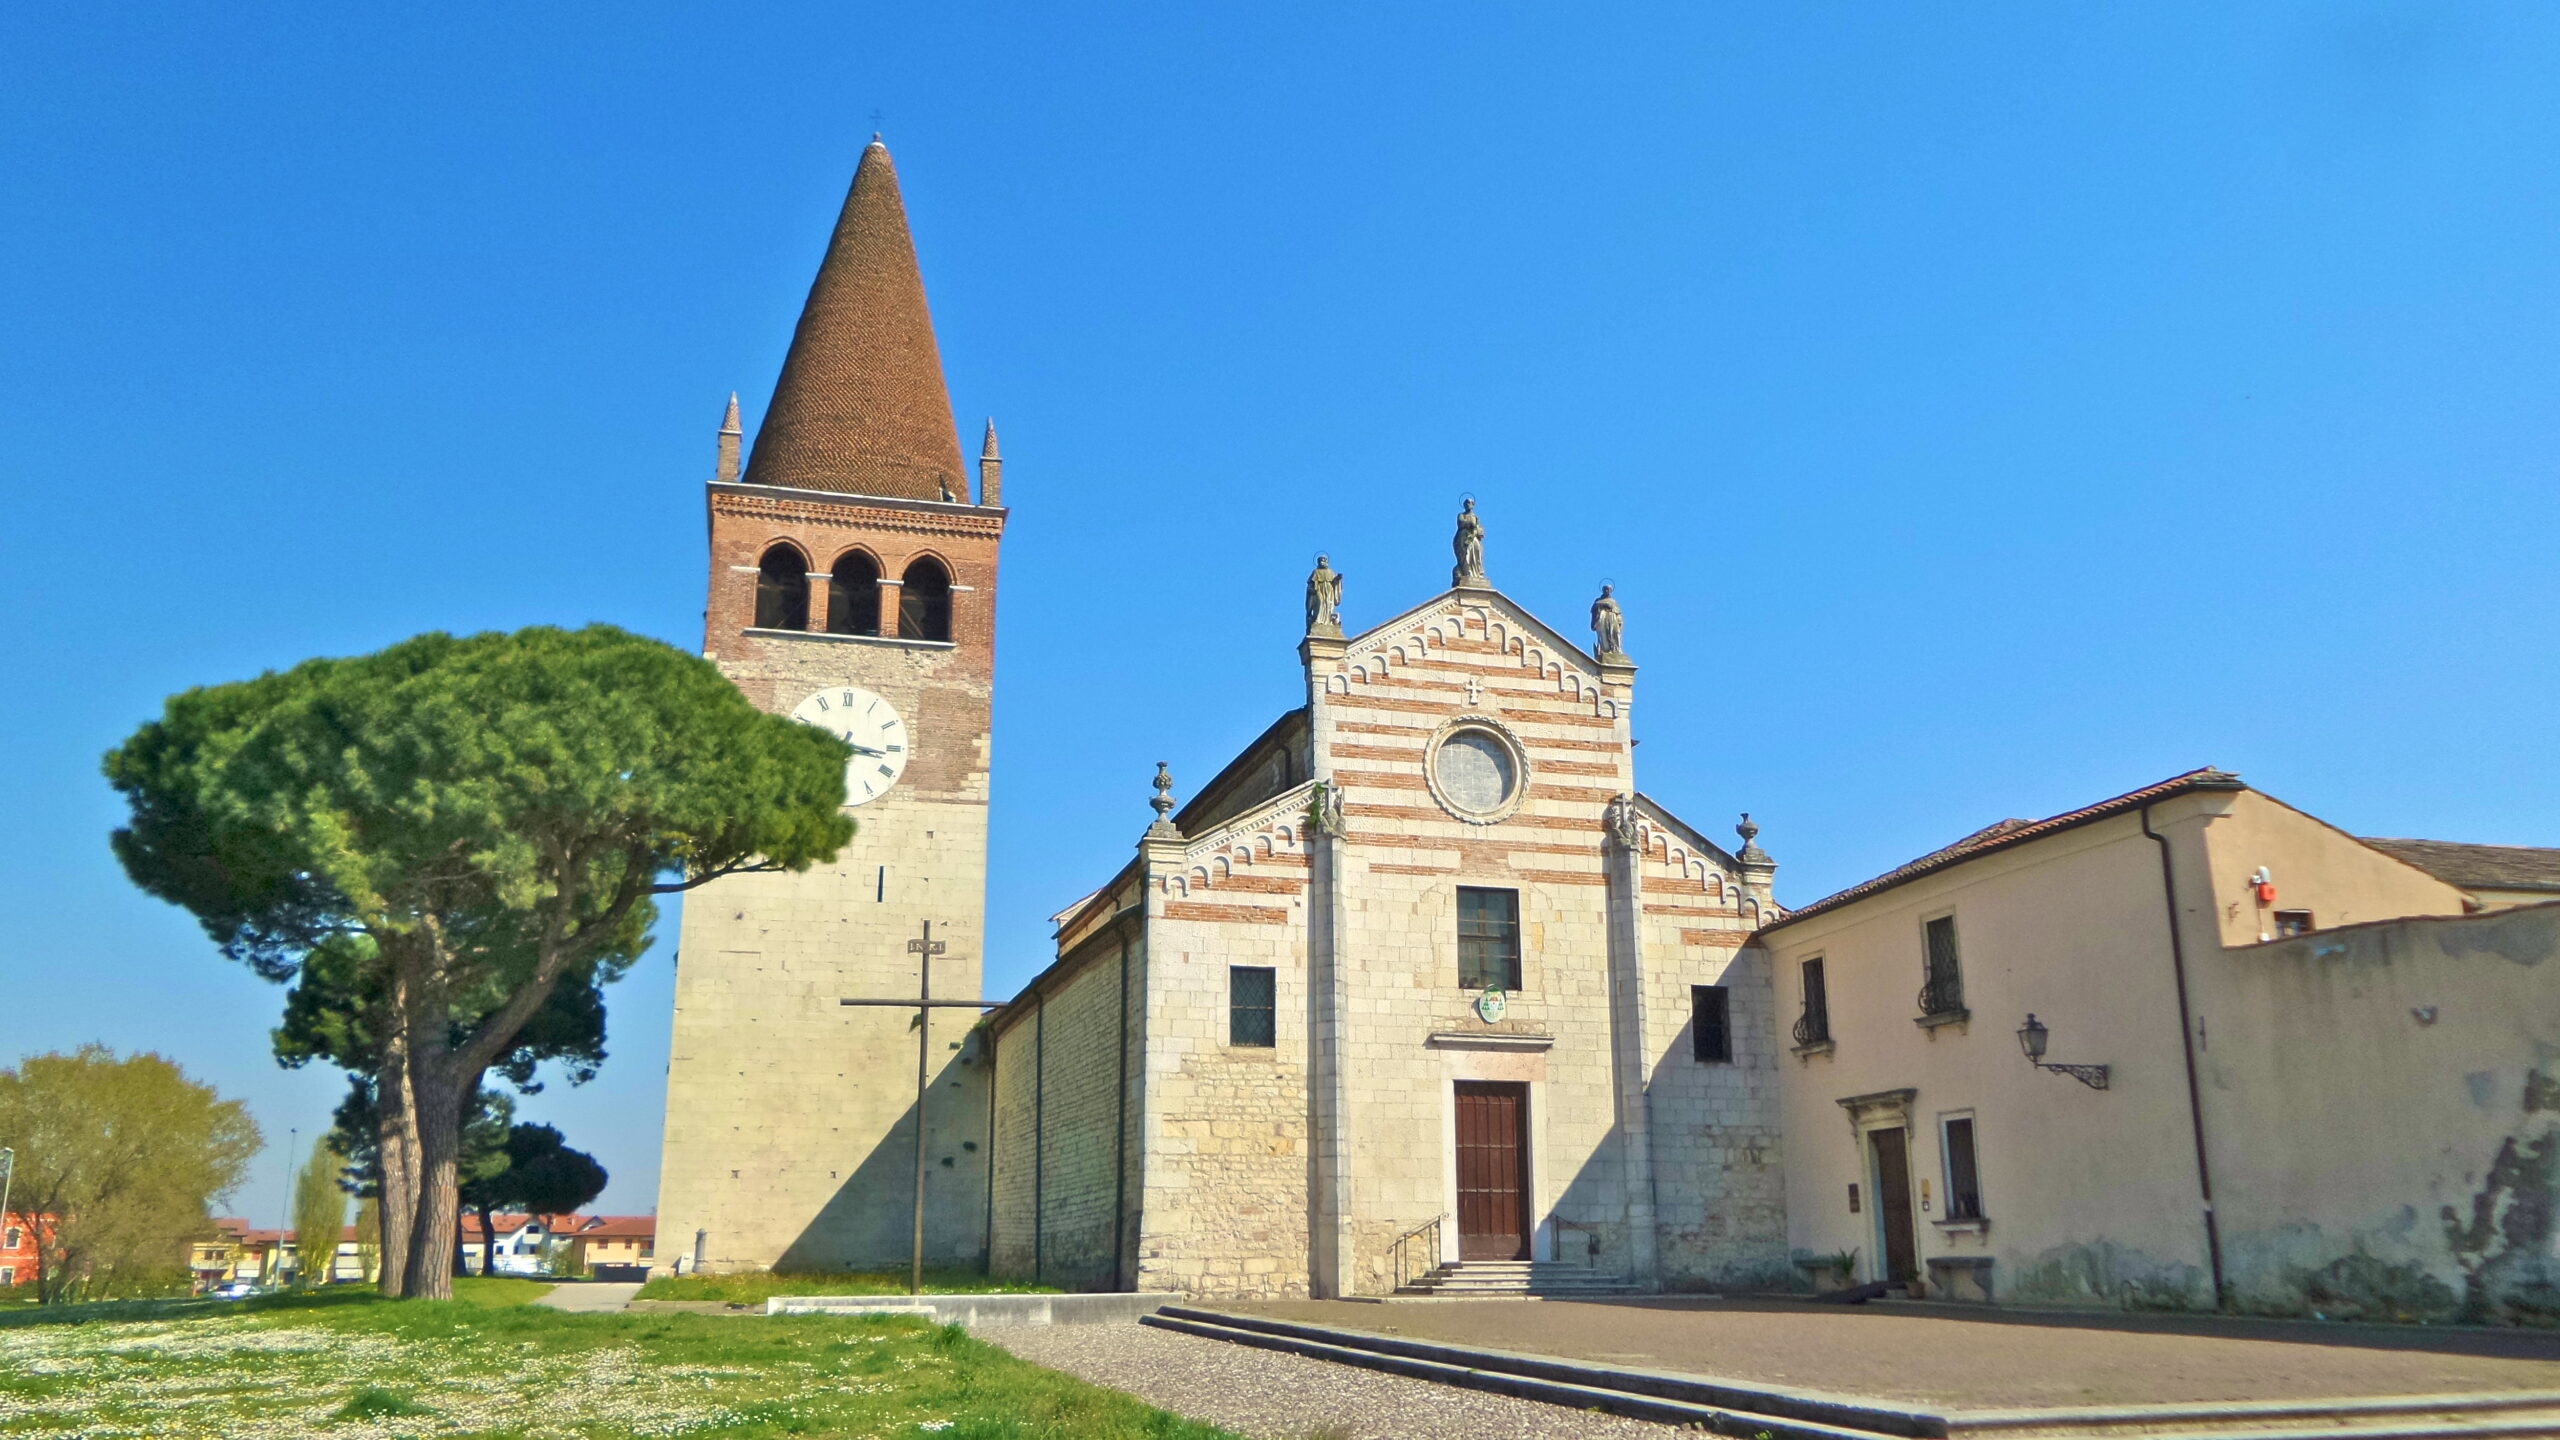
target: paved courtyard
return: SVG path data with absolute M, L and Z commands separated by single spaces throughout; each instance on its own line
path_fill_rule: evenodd
M 1257 1440 L 1558 1440 L 1668 1440 L 1682 1432 L 1668 1426 L 1500 1396 L 1130 1323 L 987 1327 L 974 1335 L 1031 1362 L 1127 1393 L 1175 1413 L 1224 1427 Z
M 1840 1308 L 1785 1300 L 1698 1300 L 1663 1297 L 1600 1301 L 1482 1301 L 1387 1304 L 1329 1301 L 1238 1302 L 1206 1308 L 1454 1343 L 1961 1408 L 2041 1407 L 2560 1389 L 2560 1335 L 2553 1332 L 2306 1323 L 2144 1315 L 2039 1313 L 1902 1303 Z

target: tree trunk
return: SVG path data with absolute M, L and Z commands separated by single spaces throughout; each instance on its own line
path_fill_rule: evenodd
M 385 1024 L 382 1062 L 376 1076 L 376 1109 L 379 1180 L 378 1212 L 381 1244 L 380 1288 L 386 1296 L 398 1299 L 408 1294 L 409 1250 L 415 1226 L 419 1172 L 410 1053 L 405 1025 L 395 1018 Z M 393 1010 L 398 1013 L 398 981 L 394 981 Z
M 494 1267 L 495 1250 L 494 1207 L 489 1205 L 475 1207 L 481 1221 L 483 1237 L 482 1274 L 486 1276 L 496 1274 Z
M 459 1215 L 458 1172 L 463 1088 L 442 1064 L 423 1064 L 415 1067 L 413 1098 L 418 1161 L 416 1203 L 405 1292 L 409 1298 L 450 1299 L 452 1294 L 450 1257 L 456 1247 Z

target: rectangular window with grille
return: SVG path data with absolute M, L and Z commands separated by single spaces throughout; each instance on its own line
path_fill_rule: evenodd
M 1947 1204 L 1945 1219 L 1952 1221 L 1978 1220 L 1984 1218 L 1976 1155 L 1974 1120 L 1968 1116 L 1945 1118 L 1941 1125 Z
M 1693 1055 L 1701 1063 L 1727 1063 L 1733 1059 L 1728 988 L 1721 986 L 1693 986 Z
M 1230 967 L 1230 1044 L 1236 1046 L 1271 1047 L 1276 1045 L 1275 1010 L 1275 970 L 1269 967 L 1237 967 Z
M 1515 890 L 1468 887 L 1458 888 L 1459 986 L 1464 989 L 1519 989 L 1521 982 L 1521 958 L 1518 895 Z
M 1960 963 L 1955 920 L 1953 916 L 1940 916 L 1925 923 L 1925 960 L 1926 980 L 1921 1000 L 1924 1015 L 1950 1014 L 1964 1009 Z

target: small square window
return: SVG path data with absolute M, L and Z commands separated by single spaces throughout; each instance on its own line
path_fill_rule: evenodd
M 1729 1063 L 1732 1059 L 1729 1001 L 1729 990 L 1722 986 L 1693 986 L 1693 1055 L 1701 1063 Z
M 1506 889 L 1459 887 L 1458 896 L 1459 986 L 1463 989 L 1519 989 L 1521 979 L 1521 954 L 1517 891 Z
M 2274 912 L 2275 935 L 2279 938 L 2298 936 L 2311 933 L 2316 927 L 2314 913 L 2306 910 L 2285 910 Z
M 1269 967 L 1230 967 L 1230 1046 L 1271 1047 L 1276 1046 L 1275 1005 L 1275 970 Z

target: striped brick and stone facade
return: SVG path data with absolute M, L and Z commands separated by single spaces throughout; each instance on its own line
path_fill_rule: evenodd
M 1638 792 L 1630 720 L 1636 668 L 1621 655 L 1591 656 L 1477 577 L 1356 637 L 1316 623 L 1300 648 L 1307 704 L 1279 721 L 1167 823 L 1151 827 L 1121 874 L 1059 917 L 1057 962 L 992 1019 L 998 1092 L 989 1253 L 997 1274 L 1088 1288 L 1145 1288 L 1244 1298 L 1379 1293 L 1393 1287 L 1418 1232 L 1443 1216 L 1432 1261 L 1458 1258 L 1456 1097 L 1491 1084 L 1521 1097 L 1527 1250 L 1651 1286 L 1683 1288 L 1786 1277 L 1772 979 L 1751 934 L 1773 911 L 1767 856 L 1724 851 Z M 1460 973 L 1460 888 L 1516 895 L 1519 977 L 1497 1010 Z M 1508 791 L 1488 806 L 1451 792 L 1436 756 L 1462 734 L 1515 767 Z M 1236 1043 L 1236 967 L 1271 971 L 1271 1043 Z M 1727 1059 L 1701 1060 L 1692 1033 L 1693 986 L 1721 986 Z

